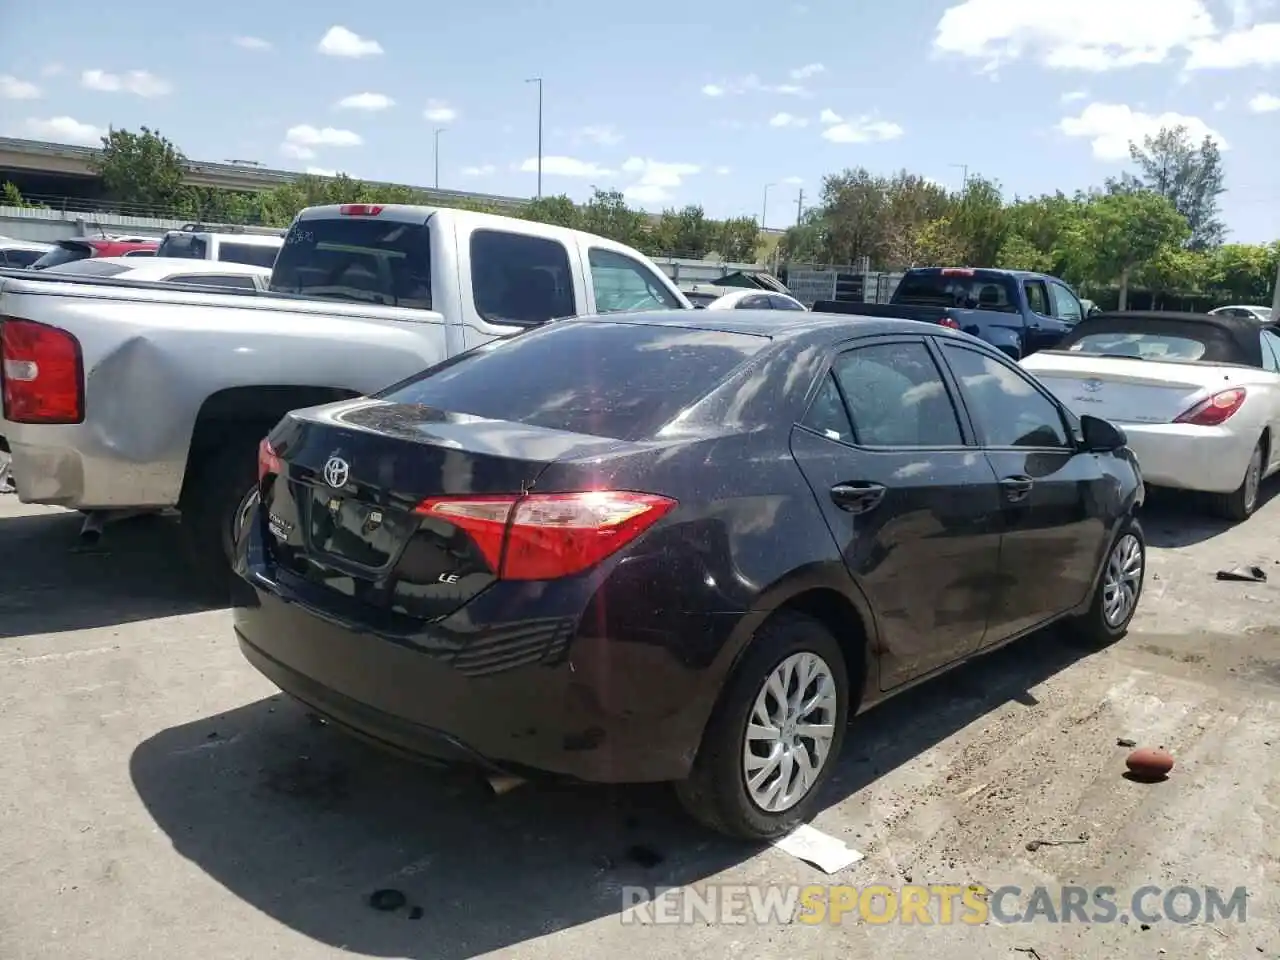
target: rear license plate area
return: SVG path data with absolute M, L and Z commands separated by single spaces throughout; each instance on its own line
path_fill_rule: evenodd
M 405 529 L 406 521 L 400 512 L 354 500 L 334 492 L 314 488 L 310 499 L 307 522 L 308 544 L 313 551 L 335 557 L 365 568 L 379 569 L 387 566 L 395 559 L 409 531 Z

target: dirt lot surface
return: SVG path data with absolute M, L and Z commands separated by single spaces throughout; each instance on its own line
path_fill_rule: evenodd
M 441 774 L 386 758 L 307 718 L 240 659 L 225 609 L 206 606 L 176 564 L 173 531 L 165 520 L 132 521 L 110 529 L 97 549 L 74 551 L 79 518 L 2 496 L 0 508 L 0 959 L 82 960 L 372 956 L 452 960 L 490 954 L 512 957 L 964 958 L 1280 958 L 1280 498 L 1239 528 L 1195 520 L 1181 501 L 1150 507 L 1144 520 L 1151 543 L 1146 593 L 1130 636 L 1109 650 L 1090 653 L 1047 631 L 912 691 L 857 720 L 817 827 L 864 852 L 867 858 L 832 877 L 774 848 L 745 848 L 707 836 L 685 822 L 664 788 L 592 789 L 525 787 L 493 799 L 468 777 Z M 868 924 L 848 915 L 842 924 L 635 926 L 620 921 L 622 888 L 630 885 L 829 884 L 927 884 L 1114 887 L 1122 910 L 1141 886 L 1248 887 L 1247 919 L 1111 923 Z M 1122 738 L 1171 750 L 1178 763 L 1167 782 L 1148 785 L 1125 780 Z M 1261 564 L 1271 576 L 1268 584 L 1217 582 L 1215 571 L 1236 564 Z M 374 912 L 366 898 L 381 887 L 403 891 L 408 904 L 396 912 Z M 1083 842 L 1027 848 L 1035 840 Z

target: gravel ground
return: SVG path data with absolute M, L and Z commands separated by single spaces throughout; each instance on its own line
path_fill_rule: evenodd
M 0 498 L 0 822 L 0 958 L 78 960 L 371 956 L 425 958 L 610 956 L 866 958 L 880 956 L 955 958 L 1280 958 L 1280 497 L 1239 528 L 1195 520 L 1181 499 L 1154 505 L 1144 520 L 1151 543 L 1147 592 L 1129 637 L 1103 653 L 1082 650 L 1051 630 L 896 698 L 856 722 L 817 825 L 867 856 L 834 878 L 774 848 L 747 848 L 706 836 L 685 821 L 664 788 L 525 787 L 493 799 L 471 777 L 439 774 L 384 757 L 309 719 L 243 662 L 232 640 L 227 611 L 207 604 L 176 564 L 171 523 L 144 518 L 109 528 L 98 548 L 76 550 L 77 515 Z M 1108 885 L 1127 893 L 1146 884 L 1250 889 L 1247 919 L 1189 923 L 874 925 L 847 916 L 842 924 L 636 926 L 620 921 L 623 886 L 818 883 L 856 884 Z M 1119 738 L 1169 748 L 1178 764 L 1164 784 L 1126 781 Z M 1271 584 L 1217 582 L 1219 567 L 1257 563 L 1273 575 Z M 376 913 L 365 901 L 380 887 L 404 892 L 405 909 Z M 1082 841 L 1027 850 L 1032 840 Z

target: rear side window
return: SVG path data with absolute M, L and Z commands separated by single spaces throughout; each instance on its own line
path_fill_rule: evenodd
M 58 265 L 48 268 L 52 273 L 82 276 L 89 276 L 112 277 L 126 272 L 131 268 L 115 263 L 108 263 L 98 259 L 86 258 Z
M 769 296 L 769 301 L 773 309 L 782 310 L 801 311 L 802 313 L 805 309 L 803 305 L 787 297 L 778 295 Z
M 217 252 L 217 259 L 221 261 L 238 263 L 265 267 L 269 268 L 273 266 L 279 249 L 269 245 L 238 243 L 223 240 L 218 243 Z
M 155 254 L 159 257 L 194 259 L 206 259 L 208 254 L 207 243 L 203 238 L 191 235 L 180 235 L 165 236 Z
M 571 268 L 567 249 L 559 242 L 541 237 L 490 230 L 476 230 L 471 234 L 470 253 L 473 298 L 477 312 L 486 321 L 497 324 L 530 326 L 544 323 L 552 319 L 570 317 L 576 313 Z
M 431 309 L 431 266 L 429 232 L 426 224 L 358 217 L 302 219 L 293 224 L 276 258 L 269 289 L 274 292 L 297 294 L 315 298 Z
M 167 277 L 166 282 L 245 289 L 255 289 L 253 278 L 246 276 L 206 274 L 184 274 Z
M 402 404 L 416 404 L 488 418 L 622 440 L 637 440 L 651 437 L 690 404 L 704 396 L 771 341 L 766 337 L 603 321 L 571 320 L 549 325 L 464 353 L 376 396 Z
M 43 255 L 40 250 L 10 249 L 0 254 L 8 266 L 12 267 L 23 268 L 29 267 Z
M 949 307 L 960 309 L 977 309 L 1012 313 L 1019 312 L 1012 279 L 1007 277 L 982 277 L 931 271 L 919 273 L 909 273 L 902 279 L 892 299 L 894 303 L 926 306 Z
M 681 309 L 682 305 L 649 269 L 632 258 L 614 251 L 591 247 L 589 254 L 589 266 L 598 313 L 607 313 L 665 309 Z
M 49 251 L 42 256 L 32 265 L 32 269 L 46 269 L 50 267 L 91 257 L 92 251 L 88 244 L 73 242 L 61 241 L 54 249 Z
M 835 376 L 846 399 L 858 445 L 896 447 L 960 446 L 964 443 L 956 413 L 942 376 L 927 347 L 922 342 L 895 342 L 856 348 L 840 355 L 835 366 Z

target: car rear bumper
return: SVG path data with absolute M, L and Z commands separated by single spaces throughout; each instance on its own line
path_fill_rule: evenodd
M 245 659 L 286 693 L 345 728 L 394 751 L 427 760 L 462 763 L 515 774 L 546 773 L 592 782 L 674 781 L 687 775 L 719 687 L 710 670 L 692 669 L 678 657 L 682 630 L 727 631 L 739 617 L 668 617 L 665 636 L 616 637 L 578 628 L 590 594 L 572 617 L 532 617 L 515 594 L 486 605 L 484 594 L 444 621 L 422 625 L 415 634 L 391 636 L 370 632 L 335 610 L 329 591 L 290 579 L 266 560 L 259 523 L 249 522 L 242 534 L 236 570 L 253 590 L 238 591 L 232 619 Z M 488 615 L 501 610 L 501 623 Z M 539 606 L 548 607 L 544 590 Z
M 1128 438 L 1128 445 L 1138 459 L 1143 479 L 1147 485 L 1204 492 L 1229 493 L 1240 487 L 1257 439 L 1253 431 L 1230 431 L 1221 427 L 1204 427 L 1182 424 L 1144 424 L 1122 423 L 1121 426 Z

